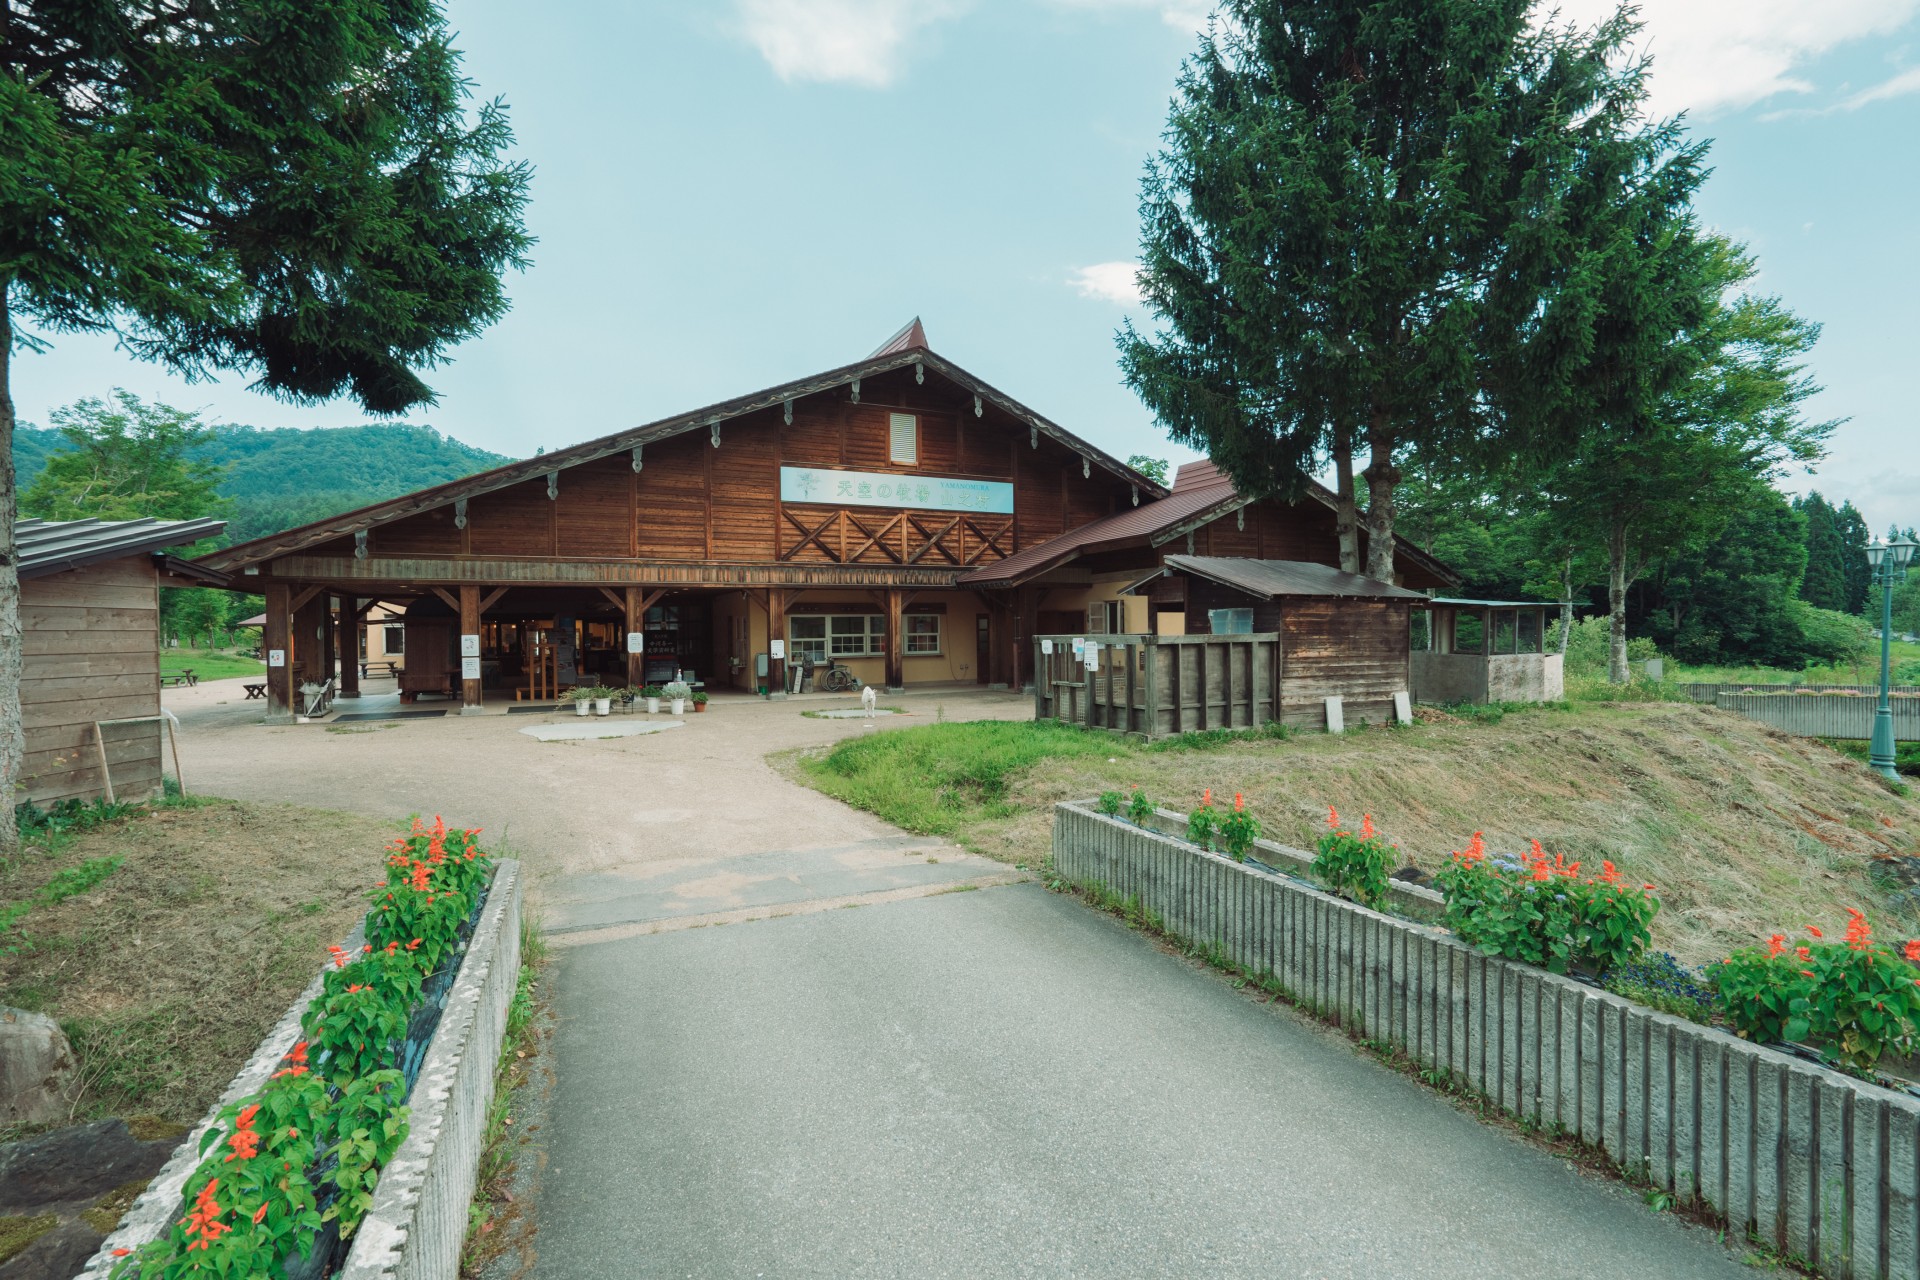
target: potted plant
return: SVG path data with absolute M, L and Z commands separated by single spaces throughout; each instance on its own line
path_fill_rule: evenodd
M 703 691 L 693 693 L 691 700 L 695 713 L 701 713 L 705 711 L 709 700 L 707 694 Z
M 613 690 L 605 686 L 596 686 L 590 691 L 593 697 L 594 709 L 596 715 L 604 717 L 610 715 Z
M 650 714 L 657 713 L 660 709 L 660 702 L 662 695 L 662 688 L 655 684 L 650 684 L 643 687 L 640 692 L 646 703 L 646 711 Z
M 685 703 L 691 692 L 690 686 L 683 680 L 674 680 L 664 686 L 662 695 L 671 701 L 671 714 L 679 716 L 684 714 Z
M 595 692 L 592 687 L 582 686 L 572 689 L 567 696 L 573 703 L 578 716 L 584 717 L 590 715 L 592 708 L 592 701 Z

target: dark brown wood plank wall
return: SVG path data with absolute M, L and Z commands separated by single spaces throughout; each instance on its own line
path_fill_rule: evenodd
M 105 794 L 92 727 L 94 721 L 155 715 L 159 713 L 157 588 L 152 564 L 139 556 L 104 563 L 21 582 L 23 663 L 20 690 L 25 753 L 20 774 L 26 798 L 40 804 Z M 143 797 L 160 786 L 163 740 L 159 724 L 108 728 L 106 735 L 107 753 L 118 797 Z
M 778 495 L 781 416 L 777 412 L 723 425 L 721 447 L 710 451 L 713 556 L 728 561 L 760 561 L 776 559 L 773 524 L 769 518 Z
M 706 557 L 707 478 L 705 453 L 713 452 L 705 433 L 690 433 L 645 448 L 638 486 L 638 542 L 642 557 L 694 561 Z
M 463 549 L 463 532 L 455 526 L 453 509 L 449 506 L 428 511 L 382 526 L 370 535 L 370 551 L 384 555 L 408 555 L 429 556 L 458 555 Z M 324 554 L 339 554 L 335 550 Z M 351 548 L 351 539 L 345 543 Z
M 555 506 L 559 549 L 564 556 L 589 558 L 608 558 L 635 555 L 633 519 L 636 479 L 628 455 L 618 455 L 566 470 L 559 476 L 559 496 Z
M 470 551 L 476 555 L 547 556 L 555 554 L 552 503 L 548 497 L 546 479 L 540 478 L 477 497 L 470 502 L 468 511 Z
M 1392 714 L 1392 693 L 1410 688 L 1408 604 L 1395 600 L 1336 600 L 1294 597 L 1283 600 L 1283 635 L 1282 721 L 1292 725 L 1324 726 L 1324 697 L 1339 695 L 1347 721 L 1386 721 Z

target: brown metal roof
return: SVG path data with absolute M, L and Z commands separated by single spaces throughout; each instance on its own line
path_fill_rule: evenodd
M 926 334 L 919 317 L 915 316 L 909 323 L 897 332 L 872 353 L 870 359 L 914 349 L 930 349 Z
M 1146 547 L 1162 546 L 1184 532 L 1250 504 L 1213 462 L 1202 460 L 1179 467 L 1170 495 L 1095 521 L 1019 551 L 1005 559 L 976 569 L 958 579 L 958 585 L 991 589 L 1010 587 L 1088 553 L 1137 542 Z M 1458 583 L 1457 572 L 1396 535 L 1395 555 L 1416 562 L 1445 581 Z M 1336 505 L 1333 492 L 1309 480 L 1306 495 L 1330 508 Z
M 1166 572 L 1186 572 L 1259 597 L 1298 596 L 1427 600 L 1423 593 L 1312 562 L 1170 555 L 1163 560 Z
M 223 519 L 165 520 L 151 517 L 128 520 L 83 519 L 67 521 L 20 519 L 14 523 L 18 576 L 27 579 L 130 555 L 156 553 L 167 547 L 187 545 L 219 533 L 226 526 Z
M 915 336 L 924 344 L 925 333 L 917 321 L 866 360 L 527 459 L 211 553 L 200 562 L 226 570 L 259 563 L 388 522 L 533 479 L 691 431 L 715 429 L 725 421 L 888 372 L 918 365 L 1023 423 L 1140 490 L 1143 496 L 1163 497 L 1167 489 L 923 346 L 901 345 Z

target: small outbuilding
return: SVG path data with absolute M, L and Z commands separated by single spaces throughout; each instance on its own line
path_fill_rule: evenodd
M 1564 659 L 1547 648 L 1548 616 L 1561 606 L 1546 602 L 1435 598 L 1422 601 L 1423 617 L 1416 618 L 1411 662 L 1415 700 L 1434 704 L 1557 701 L 1564 697 Z
M 1036 714 L 1153 736 L 1209 729 L 1255 727 L 1267 722 L 1339 731 L 1348 722 L 1386 723 L 1403 710 L 1410 690 L 1409 613 L 1423 594 L 1313 562 L 1168 555 L 1159 569 L 1125 589 L 1125 594 L 1145 596 L 1161 625 L 1156 633 L 1042 637 L 1037 647 Z
M 15 523 L 20 594 L 23 661 L 20 688 L 24 749 L 17 799 L 44 805 L 71 798 L 145 798 L 161 791 L 166 740 L 160 702 L 158 589 L 162 586 L 229 586 L 226 573 L 182 560 L 165 552 L 219 533 L 224 520 L 49 521 L 30 519 Z

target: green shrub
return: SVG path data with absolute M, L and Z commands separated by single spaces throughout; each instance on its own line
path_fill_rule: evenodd
M 1213 837 L 1219 829 L 1219 817 L 1211 802 L 1211 788 L 1204 792 L 1202 803 L 1189 814 L 1186 840 L 1204 849 L 1211 849 Z
M 1797 598 L 1790 602 L 1791 615 L 1798 624 L 1804 638 L 1804 648 L 1810 664 L 1814 660 L 1836 663 L 1862 663 L 1879 652 L 1866 619 L 1849 614 L 1818 608 Z
M 1600 877 L 1582 877 L 1580 862 L 1567 863 L 1562 855 L 1550 861 L 1536 840 L 1521 860 L 1488 855 L 1481 834 L 1476 832 L 1466 850 L 1455 853 L 1435 877 L 1444 895 L 1446 924 L 1465 942 L 1487 953 L 1534 964 L 1561 974 L 1576 966 L 1603 972 L 1643 955 L 1660 904 L 1651 885 L 1634 886 L 1624 881 L 1611 861 L 1604 861 Z
M 1123 803 L 1121 793 L 1115 790 L 1108 790 L 1102 792 L 1098 798 L 1097 805 L 1099 812 L 1108 816 L 1119 816 Z
M 1365 814 L 1358 835 L 1342 828 L 1337 812 L 1331 805 L 1328 810 L 1329 831 L 1320 837 L 1312 868 L 1314 875 L 1332 891 L 1368 907 L 1377 907 L 1386 900 L 1395 851 L 1373 828 L 1370 815 Z
M 1245 862 L 1261 832 L 1260 822 L 1245 811 L 1244 799 L 1242 793 L 1235 793 L 1233 811 L 1220 822 L 1219 830 L 1226 852 L 1237 862 Z
M 1155 806 L 1136 784 L 1132 788 L 1127 807 L 1128 818 L 1138 825 L 1144 825 L 1155 816 Z
M 1813 1042 L 1831 1061 L 1856 1072 L 1870 1072 L 1887 1052 L 1905 1056 L 1914 1052 L 1920 1016 L 1920 941 L 1909 941 L 1899 953 L 1873 941 L 1871 926 L 1860 912 L 1852 911 L 1844 942 L 1828 942 L 1817 928 L 1809 926 L 1810 942 L 1789 948 L 1784 935 L 1773 935 L 1766 950 L 1745 947 L 1729 956 L 1716 974 L 1728 1023 L 1742 1036 L 1760 1042 Z

